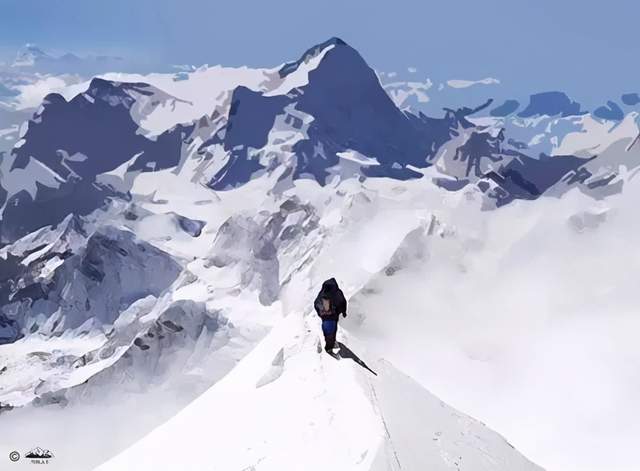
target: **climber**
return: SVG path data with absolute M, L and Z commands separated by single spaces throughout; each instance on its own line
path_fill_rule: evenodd
M 314 303 L 314 307 L 318 315 L 322 321 L 322 329 L 325 339 L 325 350 L 330 354 L 335 345 L 339 315 L 347 316 L 347 302 L 335 279 L 331 278 L 323 283 L 322 287 Z

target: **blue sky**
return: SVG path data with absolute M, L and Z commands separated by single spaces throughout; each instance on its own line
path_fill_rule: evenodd
M 0 5 L 0 58 L 12 58 L 16 48 L 27 42 L 35 43 L 46 50 L 86 53 L 116 53 L 142 64 L 157 66 L 176 63 L 272 66 L 296 57 L 309 46 L 337 35 L 357 49 L 374 68 L 385 71 L 405 71 L 411 65 L 418 69 L 416 77 L 479 79 L 487 76 L 498 77 L 508 89 L 529 91 L 566 90 L 579 99 L 588 101 L 591 96 L 618 97 L 621 92 L 639 91 L 637 50 L 640 3 L 622 0 L 595 1 L 560 0 L 404 1 L 324 0 L 312 3 L 299 0 L 227 0 L 223 2 L 208 0 L 1 0 Z

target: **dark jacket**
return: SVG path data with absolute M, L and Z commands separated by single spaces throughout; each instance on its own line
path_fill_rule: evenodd
M 331 278 L 323 283 L 322 287 L 314 303 L 314 307 L 318 315 L 324 320 L 331 320 L 338 321 L 339 315 L 343 313 L 346 317 L 347 307 L 347 302 L 335 279 Z M 329 300 L 330 308 L 329 314 L 325 315 L 323 311 L 323 298 L 328 299 Z

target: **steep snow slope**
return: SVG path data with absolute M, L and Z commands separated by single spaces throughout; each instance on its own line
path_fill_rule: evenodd
M 427 392 L 384 360 L 372 361 L 369 367 L 353 352 L 359 345 L 343 333 L 338 361 L 322 352 L 316 319 L 291 315 L 281 322 L 230 374 L 173 418 L 133 446 L 97 469 L 101 471 L 129 469 L 144 470 L 200 470 L 204 467 L 226 469 L 279 470 L 299 467 L 311 470 L 337 469 L 344 470 L 464 470 L 533 470 L 540 469 L 517 453 L 505 440 L 478 422 L 454 410 Z

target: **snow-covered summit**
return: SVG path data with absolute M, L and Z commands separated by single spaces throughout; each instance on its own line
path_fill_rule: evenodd
M 16 53 L 16 57 L 12 65 L 15 67 L 26 67 L 35 65 L 37 61 L 47 60 L 51 60 L 52 57 L 34 44 L 28 43 Z
M 326 51 L 328 49 L 335 46 L 348 46 L 346 42 L 337 37 L 332 37 L 326 41 L 310 48 L 296 61 L 287 63 L 278 70 L 279 75 L 283 78 L 292 73 L 298 71 L 303 64 L 308 64 L 311 60 L 323 55 Z

